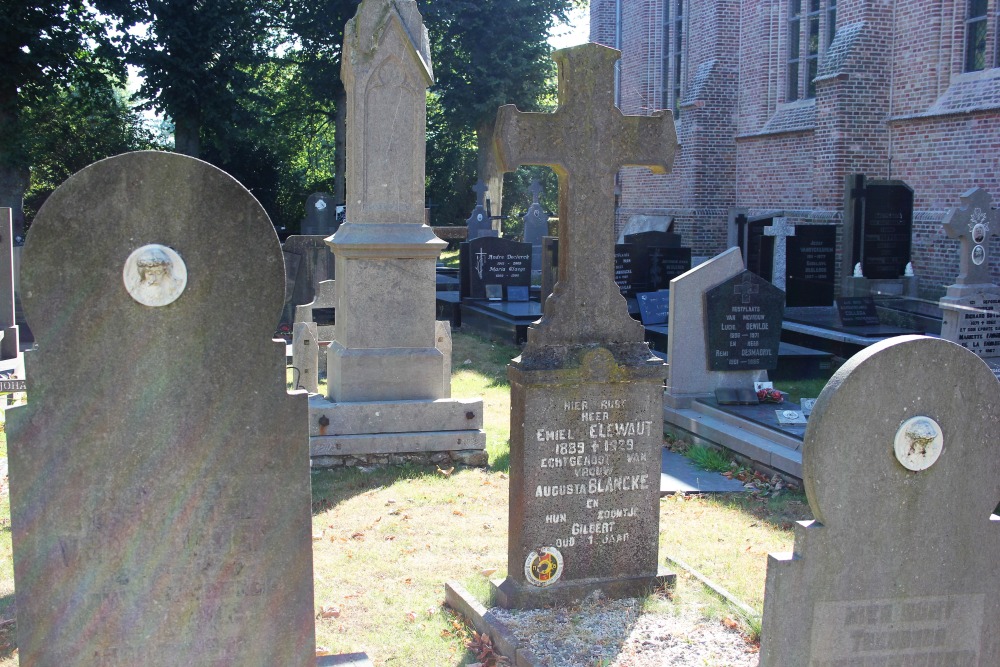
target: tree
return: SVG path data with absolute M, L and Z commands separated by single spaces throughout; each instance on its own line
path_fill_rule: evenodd
M 499 211 L 502 198 L 502 175 L 493 160 L 492 141 L 497 108 L 504 104 L 516 103 L 521 110 L 538 110 L 540 98 L 550 91 L 555 70 L 547 40 L 550 27 L 565 19 L 576 0 L 428 0 L 420 6 L 431 35 L 432 52 L 437 80 L 434 89 L 438 93 L 445 123 L 474 130 L 477 143 L 477 173 L 488 185 L 495 208 Z
M 12 208 L 18 218 L 21 214 L 23 196 L 29 182 L 30 157 L 26 141 L 27 133 L 23 121 L 25 109 L 51 94 L 74 71 L 78 80 L 91 76 L 100 78 L 121 71 L 116 65 L 102 22 L 84 0 L 36 0 L 32 3 L 12 1 L 0 3 L 0 21 L 4 27 L 0 32 L 0 116 L 0 206 Z
M 207 128 L 218 130 L 238 122 L 239 100 L 252 92 L 254 67 L 265 61 L 273 44 L 271 24 L 279 0 L 195 0 L 191 2 L 178 2 L 170 0 L 94 0 L 98 7 L 109 15 L 115 17 L 126 62 L 140 69 L 144 80 L 139 93 L 147 101 L 141 106 L 168 115 L 175 124 L 175 151 L 196 157 L 200 156 L 202 132 Z

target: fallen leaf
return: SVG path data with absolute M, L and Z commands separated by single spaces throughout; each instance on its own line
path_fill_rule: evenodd
M 722 624 L 726 627 L 732 630 L 740 629 L 739 623 L 735 620 L 727 616 L 722 619 Z
M 495 573 L 498 570 L 495 568 L 488 568 L 480 571 L 480 572 L 484 577 L 488 577 Z
M 449 477 L 453 472 L 455 468 L 454 466 L 444 469 L 437 467 L 437 472 L 445 477 Z
M 433 617 L 437 612 L 437 608 L 435 607 L 428 607 L 426 610 L 428 617 Z
M 322 540 L 325 535 L 325 530 L 319 533 L 313 533 L 312 536 L 312 540 L 314 541 L 318 541 Z
M 384 538 L 386 542 L 387 541 L 392 541 L 396 539 L 396 536 L 394 535 L 389 535 Z
M 327 656 L 331 655 L 331 651 L 327 648 L 322 646 L 316 645 L 316 651 L 315 656 Z
M 453 510 L 453 515 L 460 516 L 464 516 L 464 514 L 462 511 L 458 510 Z
M 405 614 L 406 621 L 411 622 L 415 622 L 416 620 L 416 613 L 412 611 L 410 611 Z
M 320 618 L 337 618 L 340 616 L 341 612 L 339 608 L 333 605 L 329 606 L 321 607 L 318 616 Z
M 363 532 L 356 532 L 351 535 L 352 540 L 353 539 L 358 540 L 363 540 L 365 536 Z

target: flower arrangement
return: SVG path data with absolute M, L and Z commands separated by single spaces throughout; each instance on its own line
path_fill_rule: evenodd
M 784 399 L 780 391 L 773 388 L 761 388 L 757 393 L 758 400 L 763 403 L 782 403 Z

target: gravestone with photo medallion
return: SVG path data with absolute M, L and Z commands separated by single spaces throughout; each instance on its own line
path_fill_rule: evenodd
M 899 665 L 980 666 L 1000 664 L 1000 638 L 995 629 L 1000 614 L 1000 576 L 994 556 L 1000 552 L 1000 521 L 993 513 L 1000 498 L 1000 466 L 995 435 L 1000 431 L 1000 385 L 983 360 L 952 342 L 927 337 L 901 336 L 876 343 L 851 358 L 831 379 L 813 406 L 802 447 L 802 480 L 814 519 L 796 524 L 794 551 L 769 555 L 761 633 L 760 667 L 891 667 Z
M 172 152 L 122 154 L 87 167 L 60 186 L 39 211 L 26 244 L 22 278 L 24 307 L 38 346 L 26 355 L 30 402 L 7 412 L 11 513 L 19 660 L 22 665 L 129 667 L 152 663 L 166 667 L 198 665 L 315 665 L 310 488 L 306 393 L 285 391 L 285 346 L 270 339 L 284 301 L 282 255 L 277 236 L 262 206 L 236 180 L 209 164 Z
M 991 196 L 982 188 L 974 188 L 961 196 L 961 206 L 950 210 L 941 224 L 948 236 L 959 241 L 959 273 L 956 283 L 948 287 L 945 296 L 938 301 L 943 314 L 942 337 L 963 346 L 986 360 L 1000 376 L 1000 287 L 991 281 L 991 238 L 1000 225 L 1000 215 L 993 209 Z
M 671 116 L 657 113 L 650 117 L 624 116 L 614 104 L 614 67 L 621 53 L 594 42 L 553 53 L 559 68 L 559 106 L 554 113 L 524 113 L 509 105 L 500 108 L 494 134 L 499 165 L 508 172 L 523 164 L 558 167 L 560 189 L 558 282 L 545 302 L 543 318 L 530 326 L 523 353 L 511 363 L 508 373 L 511 381 L 511 448 L 507 579 L 496 583 L 496 600 L 503 607 L 536 607 L 578 600 L 596 590 L 610 596 L 631 596 L 671 579 L 658 565 L 659 472 L 662 443 L 662 381 L 666 370 L 643 340 L 643 326 L 629 316 L 626 302 L 615 282 L 615 240 L 612 228 L 615 174 L 622 166 L 645 166 L 661 174 L 670 168 L 677 143 Z
M 499 236 L 498 232 L 493 229 L 491 217 L 486 207 L 486 196 L 489 189 L 481 179 L 471 188 L 476 194 L 476 204 L 472 212 L 466 221 L 467 233 L 466 238 L 468 242 L 481 237 L 495 237 Z

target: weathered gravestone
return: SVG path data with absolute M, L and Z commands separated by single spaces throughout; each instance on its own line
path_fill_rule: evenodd
M 542 271 L 542 239 L 549 234 L 549 226 L 548 215 L 544 210 L 539 202 L 543 189 L 541 185 L 537 179 L 533 179 L 529 187 L 529 191 L 532 195 L 533 200 L 522 220 L 523 224 L 523 241 L 532 245 L 532 271 Z
M 960 262 L 957 282 L 947 288 L 946 295 L 938 301 L 943 313 L 942 337 L 957 343 L 986 359 L 1000 376 L 1000 287 L 993 283 L 990 272 L 991 258 L 991 237 L 1000 224 L 1000 217 L 993 208 L 990 195 L 980 188 L 975 188 L 963 194 L 961 207 L 950 210 L 942 224 L 948 236 L 960 240 Z
M 333 195 L 326 193 L 313 193 L 307 199 L 305 206 L 305 216 L 300 225 L 300 235 L 317 235 L 328 236 L 336 232 L 340 222 L 337 216 L 336 203 Z
M 345 28 L 341 74 L 347 98 L 347 219 L 327 242 L 337 260 L 335 333 L 327 353 L 328 397 L 311 401 L 309 418 L 313 460 L 321 463 L 331 456 L 357 459 L 404 453 L 431 457 L 431 452 L 465 452 L 460 460 L 485 462 L 481 399 L 462 401 L 450 399 L 450 328 L 435 322 L 436 260 L 445 245 L 424 222 L 426 88 L 433 82 L 428 34 L 414 0 L 364 0 Z
M 124 154 L 95 164 L 73 176 L 50 196 L 35 219 L 26 245 L 22 279 L 24 307 L 39 346 L 27 356 L 30 403 L 7 412 L 11 509 L 20 665 L 75 667 L 274 665 L 316 665 L 314 645 L 310 494 L 305 392 L 289 395 L 285 390 L 284 347 L 270 339 L 282 307 L 283 271 L 279 241 L 262 207 L 237 181 L 206 163 L 170 152 Z
M 1000 385 L 981 359 L 949 341 L 907 335 L 876 343 L 854 357 L 834 375 L 813 407 L 803 445 L 803 481 L 814 520 L 796 525 L 794 552 L 769 556 L 761 640 L 761 667 L 881 667 L 914 666 L 968 667 L 1000 664 L 1000 636 L 995 629 L 1000 613 L 1000 576 L 995 559 L 1000 550 L 1000 521 L 990 516 L 1000 499 L 1000 459 L 996 435 L 1000 430 Z
M 620 52 L 592 43 L 553 53 L 559 68 L 559 107 L 554 114 L 524 113 L 509 105 L 499 109 L 495 137 L 499 164 L 508 172 L 523 164 L 550 165 L 559 176 L 559 279 L 545 303 L 543 318 L 531 326 L 523 353 L 511 363 L 511 466 L 507 579 L 497 586 L 497 600 L 504 607 L 531 607 L 581 598 L 595 589 L 610 595 L 633 595 L 663 581 L 668 576 L 657 568 L 660 451 L 662 446 L 662 363 L 651 355 L 640 324 L 629 317 L 625 300 L 614 282 L 613 186 L 615 173 L 623 166 L 646 166 L 661 174 L 670 167 L 677 144 L 671 116 L 624 117 L 614 104 L 614 66 Z
M 477 238 L 484 237 L 495 237 L 499 236 L 498 232 L 493 229 L 491 217 L 488 212 L 485 204 L 485 200 L 488 189 L 485 183 L 480 179 L 472 189 L 476 194 L 476 204 L 472 212 L 466 221 L 467 231 L 467 240 L 471 241 Z
M 671 407 L 686 408 L 695 398 L 709 396 L 719 389 L 733 389 L 753 386 L 753 382 L 768 379 L 763 366 L 741 364 L 740 344 L 749 340 L 748 324 L 763 320 L 744 320 L 744 316 L 755 316 L 765 313 L 760 307 L 761 290 L 777 292 L 780 299 L 780 291 L 762 279 L 748 279 L 747 287 L 743 287 L 744 276 L 754 275 L 744 270 L 740 248 L 734 247 L 670 281 L 668 328 L 668 352 L 669 370 L 665 400 Z M 723 308 L 706 298 L 706 294 L 722 285 L 725 290 Z M 781 312 L 775 319 L 772 311 L 767 321 L 780 333 Z M 737 363 L 730 365 L 728 361 L 733 353 Z M 742 304 L 745 296 L 749 303 Z M 756 361 L 762 357 L 750 357 Z
M 0 342 L 0 360 L 9 360 L 16 359 L 20 353 L 19 348 L 19 332 L 15 316 L 14 242 L 11 208 L 0 208 L 0 331 L 2 335 Z
M 461 256 L 463 277 L 467 280 L 467 290 L 463 290 L 463 296 L 474 299 L 527 300 L 527 292 L 531 284 L 532 246 L 527 243 L 521 243 L 507 239 L 492 237 L 480 237 L 463 245 Z M 523 287 L 524 299 L 513 298 L 513 288 Z

